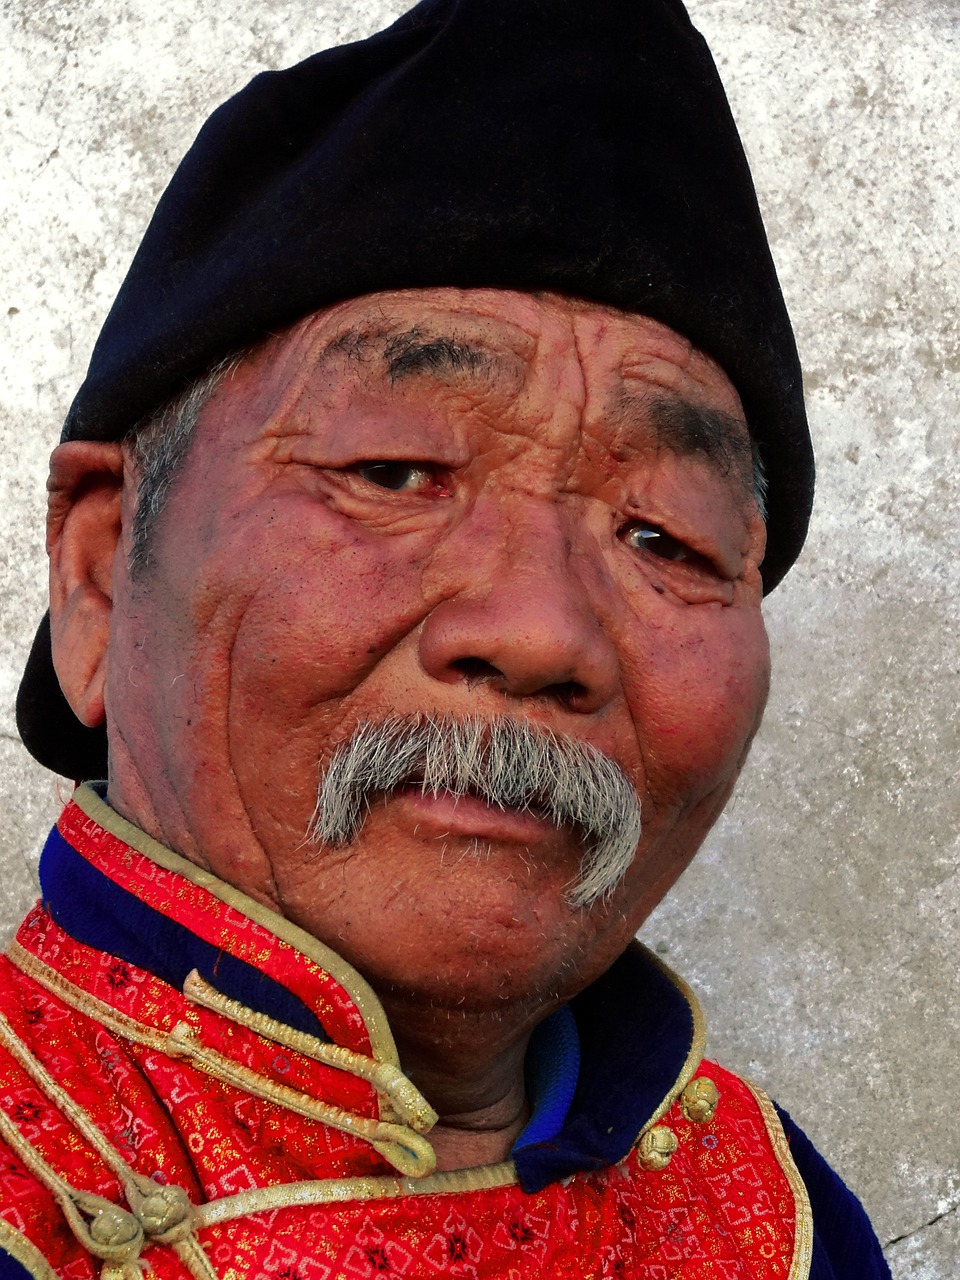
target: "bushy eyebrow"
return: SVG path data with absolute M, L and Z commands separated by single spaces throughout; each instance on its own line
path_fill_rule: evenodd
M 639 436 L 649 438 L 659 448 L 664 448 L 681 455 L 702 457 L 723 476 L 732 474 L 749 489 L 757 489 L 760 464 L 756 448 L 751 441 L 745 421 L 733 415 L 701 406 L 678 397 L 649 395 L 623 396 L 617 416 L 620 425 L 628 429 L 635 425 Z
M 449 337 L 421 335 L 416 329 L 390 338 L 384 350 L 391 381 L 395 382 L 404 377 L 423 372 L 436 375 L 491 372 L 498 363 L 489 353 L 476 345 Z
M 430 333 L 414 327 L 403 332 L 376 330 L 351 329 L 338 336 L 327 348 L 327 353 L 339 352 L 360 363 L 372 358 L 383 359 L 391 384 L 421 373 L 441 378 L 463 374 L 482 375 L 498 374 L 504 366 L 497 356 L 477 344 L 458 337 Z

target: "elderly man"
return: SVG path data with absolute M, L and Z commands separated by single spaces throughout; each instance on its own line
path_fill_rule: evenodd
M 692 994 L 630 939 L 692 856 L 729 796 L 763 711 L 769 666 L 760 602 L 798 554 L 809 510 L 812 472 L 795 351 L 740 148 L 708 53 L 675 0 L 427 0 L 384 34 L 256 81 L 213 116 L 167 190 L 106 325 L 50 466 L 51 608 L 26 672 L 19 711 L 25 741 L 42 761 L 83 781 L 43 853 L 42 899 L 8 952 L 0 992 L 0 1275 L 256 1277 L 856 1277 L 888 1274 L 862 1211 L 793 1125 L 751 1086 L 703 1059 L 703 1025 Z

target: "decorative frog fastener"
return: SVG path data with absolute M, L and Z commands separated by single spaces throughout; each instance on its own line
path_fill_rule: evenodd
M 655 1126 L 642 1134 L 637 1146 L 639 1163 L 646 1171 L 659 1171 L 666 1167 L 678 1146 L 678 1140 L 673 1131 L 664 1126 Z
M 684 1115 L 690 1122 L 703 1123 L 711 1121 L 715 1115 L 719 1099 L 719 1092 L 714 1082 L 708 1077 L 700 1077 L 691 1081 L 684 1090 L 681 1096 L 681 1107 Z

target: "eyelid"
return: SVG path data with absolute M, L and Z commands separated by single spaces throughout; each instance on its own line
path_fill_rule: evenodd
M 655 521 L 635 518 L 623 524 L 618 532 L 620 540 L 626 542 L 630 534 L 640 530 L 649 530 L 649 539 L 643 539 L 649 544 L 644 547 L 635 547 L 637 551 L 644 550 L 658 562 L 664 565 L 682 565 L 691 571 L 705 570 L 717 577 L 726 579 L 730 576 L 720 562 L 719 557 L 698 549 L 682 538 L 676 536 Z M 655 541 L 658 537 L 664 539 L 664 545 L 674 544 L 686 554 L 676 556 L 660 555 L 655 548 Z
M 447 496 L 449 492 L 446 481 L 450 469 L 441 464 L 420 460 L 388 458 L 366 458 L 342 468 L 343 472 L 357 475 L 361 481 L 382 492 L 421 496 Z M 420 473 L 425 482 L 423 487 L 407 488 L 403 485 L 382 484 L 362 473 L 379 468 L 388 469 L 393 468 L 400 472 Z

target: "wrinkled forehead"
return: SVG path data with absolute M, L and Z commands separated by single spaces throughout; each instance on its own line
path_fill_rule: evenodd
M 447 288 L 366 295 L 311 315 L 290 330 L 268 341 L 253 355 L 243 380 L 256 402 L 255 414 L 263 421 L 284 417 L 311 395 L 323 395 L 344 374 L 356 381 L 398 389 L 425 381 L 478 390 L 492 400 L 561 397 L 580 404 L 585 415 L 613 424 L 652 404 L 703 411 L 686 417 L 687 435 L 702 412 L 723 417 L 725 433 L 749 448 L 748 433 L 738 393 L 719 365 L 670 328 L 647 317 L 557 295 Z M 684 414 L 675 412 L 666 415 L 684 435 Z

